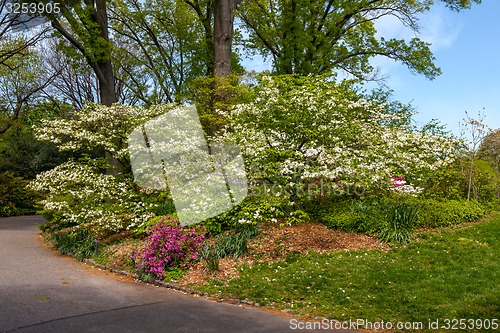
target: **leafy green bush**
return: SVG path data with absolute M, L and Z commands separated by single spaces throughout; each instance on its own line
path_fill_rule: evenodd
M 441 200 L 408 196 L 399 198 L 385 197 L 371 197 L 358 199 L 339 201 L 331 201 L 321 205 L 317 203 L 316 208 L 316 212 L 312 216 L 330 228 L 343 230 L 349 232 L 360 232 L 368 234 L 373 234 L 381 231 L 384 226 L 388 224 L 391 220 L 387 213 L 400 203 L 414 208 L 420 212 L 415 219 L 415 227 L 436 227 L 447 226 L 467 222 L 474 221 L 484 216 L 486 212 L 483 205 L 473 201 L 457 200 Z M 315 206 L 311 205 L 310 209 Z
M 206 134 L 212 135 L 225 124 L 227 123 L 227 119 L 214 111 L 218 109 L 225 110 L 234 105 L 252 100 L 253 94 L 252 90 L 246 85 L 241 82 L 242 78 L 234 72 L 226 78 L 214 77 L 201 77 L 191 80 L 189 86 L 193 100 L 197 108 L 202 126 Z M 215 86 L 219 89 L 214 90 Z
M 35 139 L 31 133 L 25 131 L 21 131 L 13 135 L 8 135 L 1 140 L 0 145 L 0 171 L 11 171 L 16 175 L 28 179 L 32 179 L 39 173 L 50 169 L 63 162 L 68 159 L 69 153 L 59 153 L 52 143 L 40 142 Z
M 34 207 L 35 193 L 29 189 L 25 186 L 27 185 L 26 181 L 19 177 L 14 176 L 11 172 L 2 172 L 0 175 L 0 216 L 12 216 L 33 213 L 37 210 Z
M 365 198 L 361 199 L 345 200 L 332 203 L 325 207 L 319 206 L 316 209 L 321 213 L 314 215 L 318 220 L 326 225 L 330 228 L 343 230 L 349 232 L 360 232 L 368 234 L 372 234 L 379 231 L 385 218 L 385 213 L 387 209 L 393 202 L 388 198 Z
M 310 216 L 305 212 L 302 210 L 296 210 L 292 212 L 290 212 L 290 216 L 287 219 L 286 225 L 294 225 L 307 222 L 310 220 Z
M 71 254 L 80 260 L 91 257 L 96 254 L 97 248 L 97 241 L 86 228 L 79 228 L 77 229 L 68 229 L 59 231 L 51 234 L 50 237 L 54 243 L 54 247 L 63 254 Z
M 485 210 L 482 205 L 474 201 L 454 200 L 441 201 L 434 199 L 422 199 L 418 200 L 413 200 L 420 212 L 417 222 L 417 226 L 422 227 L 437 227 L 453 225 L 477 220 L 486 214 Z
M 475 187 L 475 191 L 477 198 L 480 202 L 484 202 L 493 201 L 497 199 L 497 195 L 500 188 L 500 178 L 498 173 L 488 161 L 482 160 L 476 160 L 474 164 L 473 178 L 473 182 Z
M 169 201 L 165 201 L 158 204 L 153 208 L 151 210 L 152 213 L 158 216 L 169 215 L 171 215 L 175 213 L 175 206 L 172 200 L 167 200 Z
M 466 198 L 466 182 L 460 167 L 460 164 L 457 160 L 456 162 L 427 172 L 418 185 L 425 189 L 422 194 L 423 198 L 442 199 L 440 200 L 449 199 L 458 200 Z
M 414 229 L 418 214 L 418 210 L 416 207 L 400 202 L 393 206 L 390 210 L 387 216 L 387 221 L 383 226 L 378 236 L 380 240 L 387 242 L 394 242 L 402 244 L 406 244 L 409 243 L 412 237 L 412 230 Z

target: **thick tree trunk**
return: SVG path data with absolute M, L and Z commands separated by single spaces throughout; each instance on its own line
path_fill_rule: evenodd
M 110 106 L 118 101 L 115 89 L 114 75 L 113 71 L 113 67 L 111 61 L 105 61 L 107 62 L 98 64 L 102 75 L 99 79 L 99 89 L 100 101 L 102 105 Z M 113 157 L 110 153 L 106 152 L 105 156 L 107 164 L 110 166 L 106 171 L 107 174 L 115 175 L 123 173 L 123 166 L 117 158 Z M 123 143 L 119 138 L 115 138 L 115 144 L 119 147 L 123 145 Z
M 107 62 L 97 64 L 103 76 L 99 78 L 99 87 L 100 101 L 102 105 L 110 106 L 118 101 L 116 92 L 115 87 L 113 68 L 111 61 L 105 61 Z
M 115 86 L 114 73 L 110 55 L 110 50 L 106 51 L 104 60 L 96 64 L 99 72 L 97 75 L 99 83 L 99 87 L 100 101 L 102 105 L 110 106 L 118 101 Z M 99 24 L 101 37 L 109 43 L 109 32 L 107 10 L 107 0 L 96 0 L 96 10 L 95 21 Z M 123 166 L 117 158 L 113 157 L 111 153 L 107 152 L 105 154 L 107 164 L 110 167 L 106 170 L 107 174 L 119 174 L 123 172 Z M 115 144 L 119 147 L 123 144 L 119 138 L 115 138 Z
M 214 74 L 219 77 L 225 78 L 230 74 L 231 68 L 232 47 L 234 18 L 237 4 L 241 1 L 235 0 L 216 0 L 214 11 Z

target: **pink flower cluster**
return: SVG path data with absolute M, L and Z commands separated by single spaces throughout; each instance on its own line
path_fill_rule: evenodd
M 406 181 L 405 181 L 404 177 L 400 177 L 392 176 L 391 178 L 393 182 L 392 185 L 392 187 L 396 188 L 401 187 L 406 185 Z
M 181 226 L 178 219 L 167 216 L 160 221 L 153 224 L 147 228 L 146 232 L 148 236 L 146 244 L 136 256 L 137 266 L 139 269 L 143 268 L 146 273 L 150 273 L 155 275 L 157 279 L 163 279 L 165 271 L 169 267 L 174 267 L 187 268 L 198 259 L 198 251 L 206 236 L 205 227 L 185 227 Z

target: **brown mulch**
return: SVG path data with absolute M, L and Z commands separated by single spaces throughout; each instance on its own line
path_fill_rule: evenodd
M 249 252 L 237 261 L 231 258 L 225 258 L 219 261 L 220 270 L 211 275 L 206 269 L 204 263 L 200 262 L 190 269 L 178 283 L 184 285 L 203 284 L 208 278 L 215 278 L 223 281 L 227 281 L 238 276 L 238 267 L 245 263 L 251 266 L 256 262 L 273 262 L 285 258 L 287 254 L 294 252 L 305 253 L 311 251 L 319 253 L 325 253 L 339 251 L 349 251 L 361 249 L 375 249 L 388 250 L 389 246 L 373 238 L 363 234 L 349 233 L 337 230 L 332 230 L 321 224 L 309 222 L 297 225 L 280 227 L 277 223 L 264 224 L 259 235 L 248 242 Z
M 387 250 L 388 246 L 373 238 L 363 234 L 349 233 L 343 231 L 328 229 L 325 225 L 310 222 L 292 226 L 279 227 L 277 224 L 268 224 L 264 225 L 260 235 L 249 242 L 249 248 L 254 252 L 261 253 L 267 259 L 280 259 L 290 252 L 298 252 L 302 253 L 312 251 L 319 253 L 347 250 L 347 251 L 361 249 L 382 249 Z

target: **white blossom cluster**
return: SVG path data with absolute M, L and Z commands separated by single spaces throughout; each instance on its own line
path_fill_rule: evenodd
M 148 108 L 127 106 L 120 104 L 115 104 L 109 107 L 100 104 L 88 103 L 81 109 L 75 111 L 70 119 L 52 119 L 42 120 L 41 126 L 34 127 L 35 135 L 38 140 L 52 142 L 57 145 L 60 150 L 65 151 L 74 151 L 82 149 L 102 148 L 118 159 L 128 156 L 128 149 L 123 143 L 129 133 L 135 128 L 143 124 L 148 120 L 169 111 L 176 106 L 173 104 L 152 106 Z
M 240 145 L 246 161 L 251 167 L 248 175 L 252 178 L 280 179 L 283 184 L 300 187 L 305 183 L 319 179 L 334 179 L 344 183 L 353 183 L 360 184 L 367 188 L 391 187 L 389 175 L 398 174 L 416 177 L 450 163 L 454 160 L 456 143 L 453 139 L 412 130 L 402 124 L 404 119 L 412 114 L 390 113 L 387 109 L 387 105 L 374 100 L 361 99 L 336 84 L 317 78 L 310 78 L 301 85 L 290 84 L 274 77 L 263 77 L 257 99 L 252 103 L 237 105 L 225 113 L 221 112 L 232 121 L 224 132 L 222 139 Z
M 44 194 L 45 198 L 41 203 L 45 210 L 53 212 L 70 224 L 89 224 L 98 225 L 100 229 L 119 231 L 126 228 L 130 229 L 152 216 L 145 214 L 147 208 L 145 203 L 133 199 L 134 194 L 130 183 L 123 181 L 118 181 L 115 176 L 103 174 L 91 166 L 70 161 L 62 164 L 50 170 L 37 175 L 36 179 L 29 184 L 31 188 Z M 122 213 L 128 213 L 126 220 L 121 217 Z

